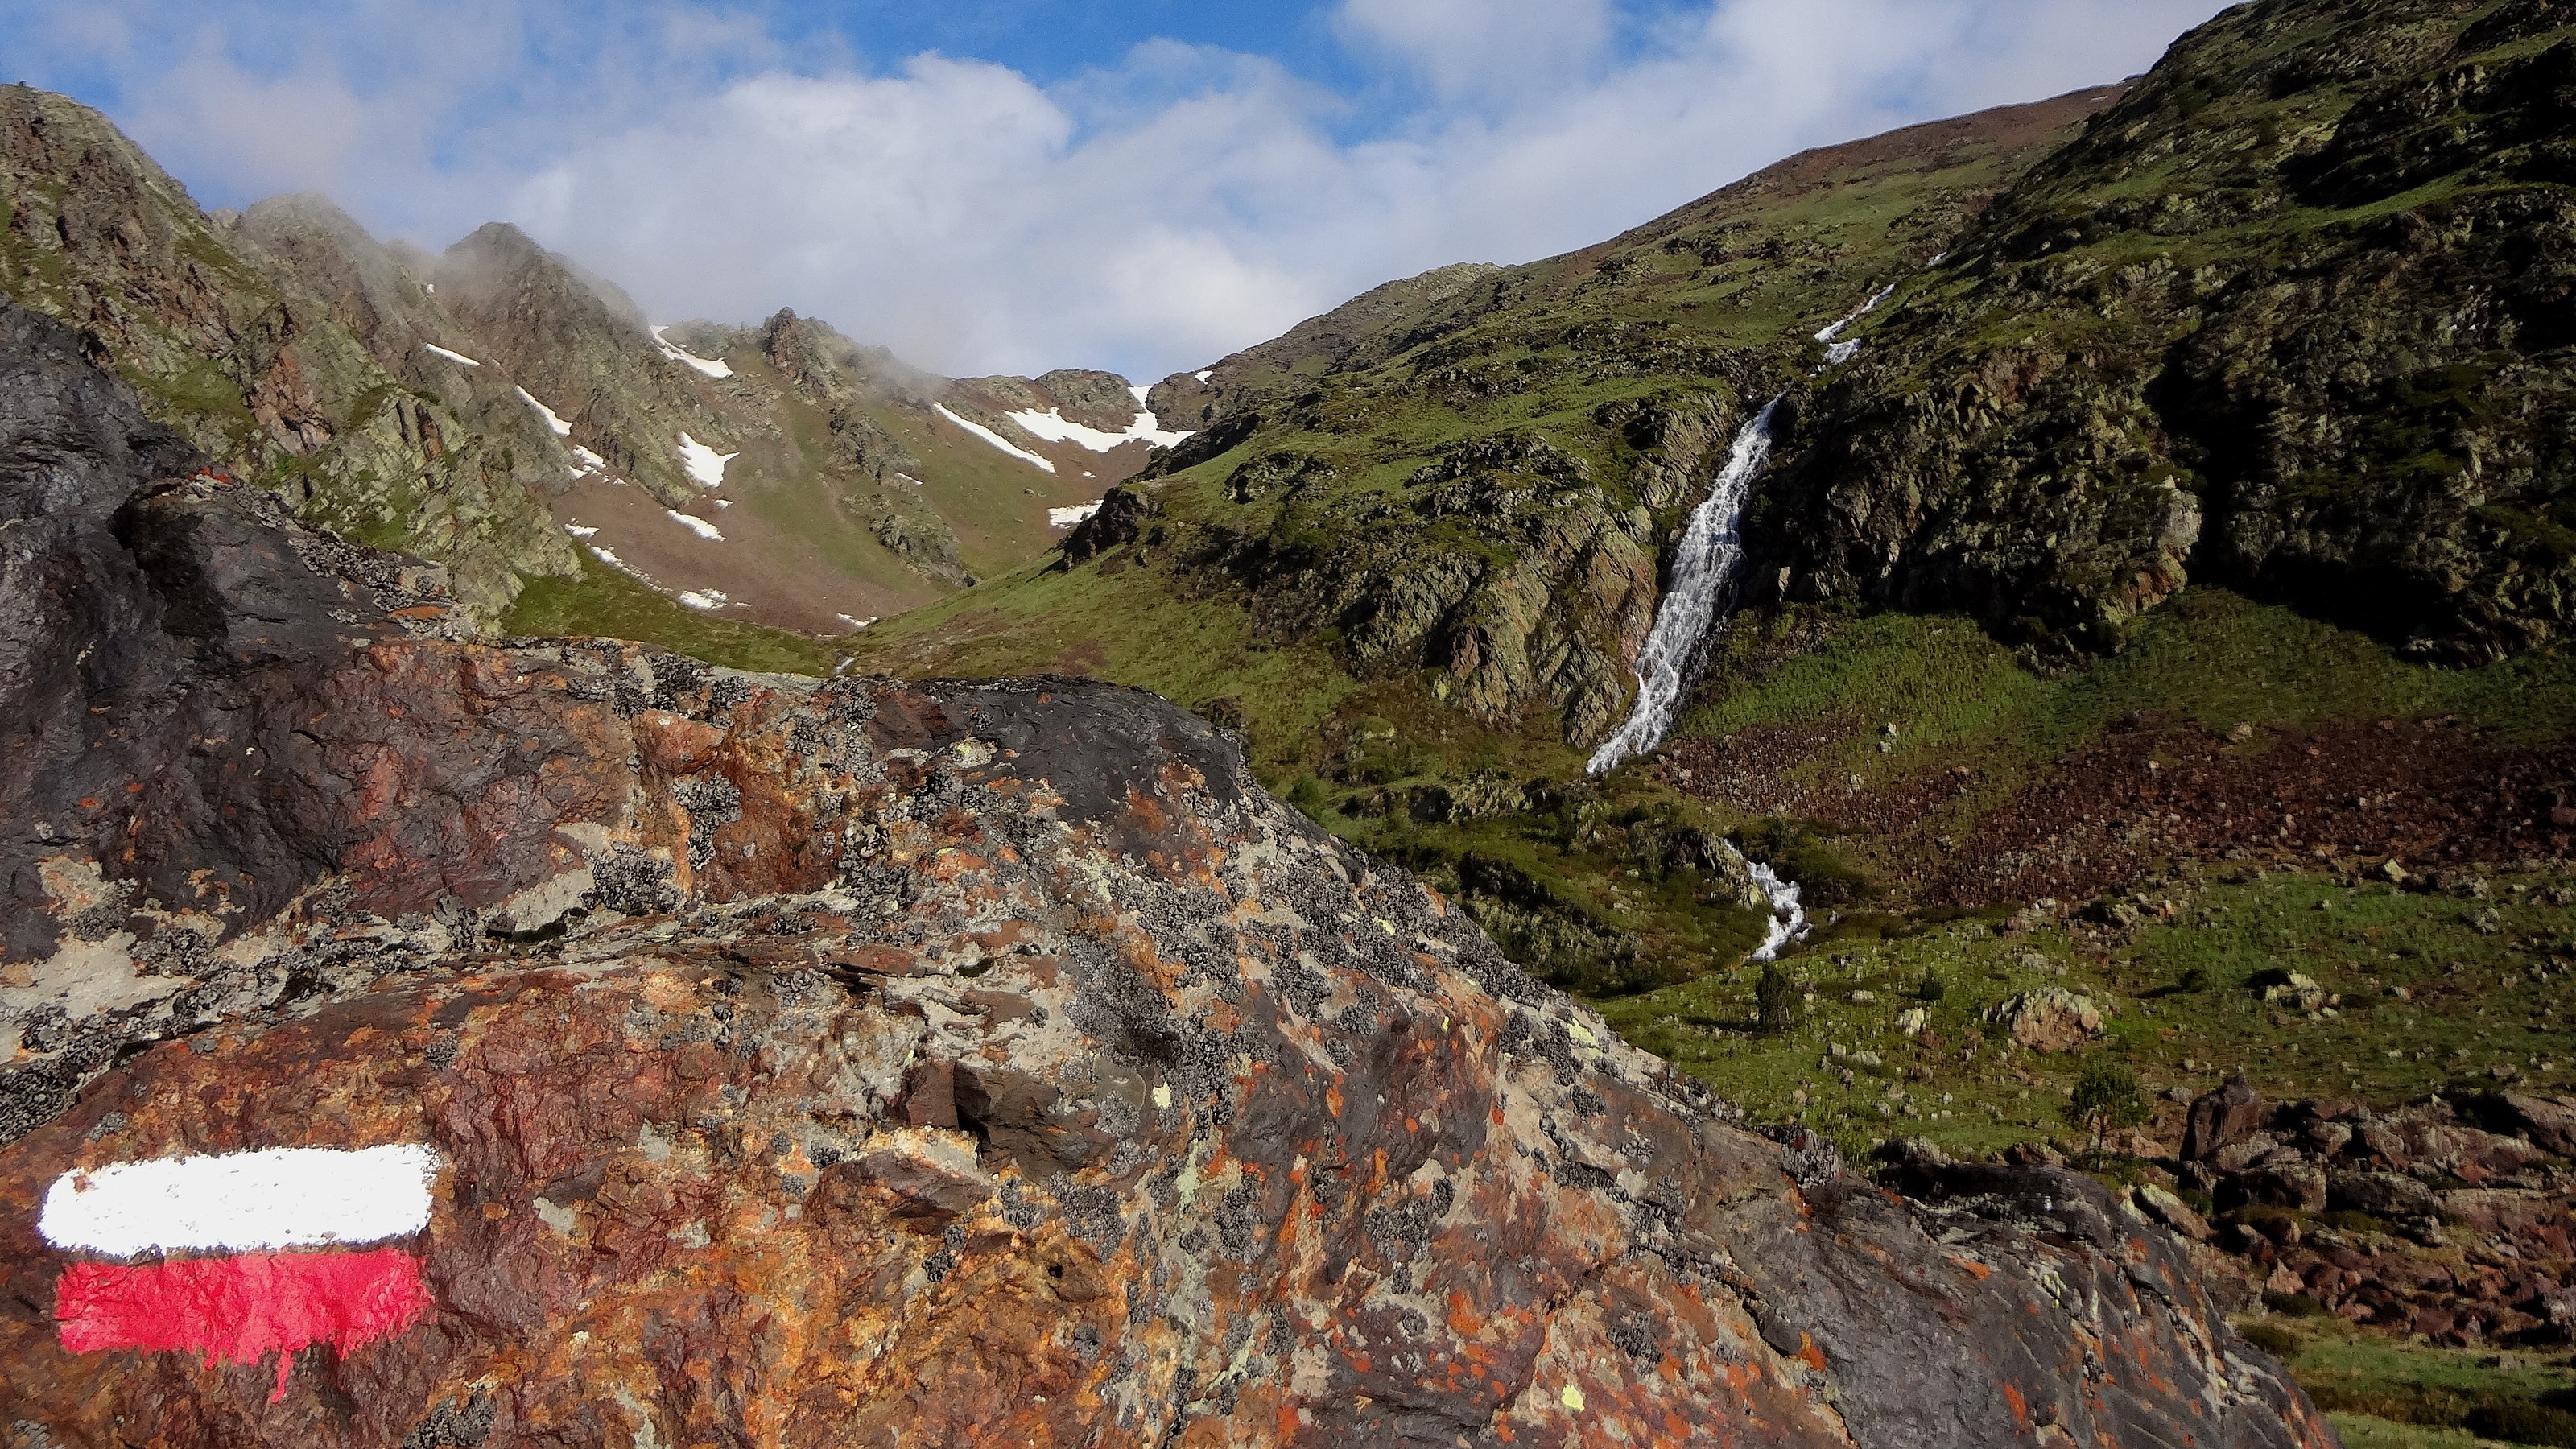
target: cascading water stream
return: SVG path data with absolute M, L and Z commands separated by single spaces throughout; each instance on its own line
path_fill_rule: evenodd
M 1680 542 L 1671 587 L 1662 602 L 1637 665 L 1639 691 L 1630 718 L 1593 754 L 1587 769 L 1597 777 L 1654 748 L 1666 737 L 1690 680 L 1686 677 L 1723 605 L 1731 602 L 1743 556 L 1739 529 L 1753 484 L 1770 458 L 1778 399 L 1774 399 L 1735 438 L 1729 459 L 1706 501 L 1693 513 Z
M 1729 460 L 1705 502 L 1692 515 L 1678 549 L 1672 585 L 1663 600 L 1637 664 L 1639 690 L 1632 714 L 1589 760 L 1588 771 L 1597 777 L 1657 747 L 1668 733 L 1690 681 L 1688 675 L 1723 607 L 1732 601 L 1743 556 L 1740 528 L 1753 486 L 1768 463 L 1774 443 L 1773 423 L 1781 398 L 1774 398 L 1734 440 Z M 1808 931 L 1801 887 L 1759 862 L 1747 862 L 1752 876 L 1772 910 L 1766 940 L 1751 959 L 1765 963 Z M 1828 350 L 1819 374 L 1849 362 L 1861 350 L 1860 342 L 1841 340 L 1844 332 L 1894 296 L 1900 284 L 1891 282 L 1850 314 L 1814 336 Z M 1947 255 L 1946 251 L 1929 264 L 1936 267 Z
M 1802 904 L 1802 888 L 1796 883 L 1780 877 L 1767 864 L 1747 861 L 1752 879 L 1763 892 L 1772 912 L 1765 942 L 1750 958 L 1754 962 L 1773 961 L 1787 945 L 1803 937 L 1808 929 L 1807 917 Z

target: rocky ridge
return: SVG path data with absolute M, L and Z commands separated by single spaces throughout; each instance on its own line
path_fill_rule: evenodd
M 971 584 L 977 574 L 1041 552 L 1062 530 L 1049 511 L 1083 505 L 1144 464 L 1145 441 L 1106 449 L 1028 435 L 1008 415 L 1024 408 L 1121 435 L 1143 416 L 1125 381 L 1104 373 L 950 382 L 783 312 L 764 329 L 688 324 L 656 331 L 625 294 L 504 223 L 483 227 L 439 255 L 376 239 L 324 198 L 298 195 L 211 217 L 100 115 L 63 98 L 16 86 L 0 96 L 0 292 L 84 330 L 97 355 L 141 387 L 147 409 L 201 446 L 220 468 L 275 491 L 311 522 L 445 563 L 459 601 L 486 626 L 503 618 L 531 580 L 552 581 L 540 594 L 600 592 L 599 571 L 626 572 L 690 609 L 828 637 Z M 621 627 L 687 636 L 685 624 L 626 607 Z M 1015 442 L 1006 452 L 938 414 L 939 407 Z M 782 321 L 809 346 L 768 347 Z
M 1226 736 L 1141 694 L 1068 681 L 921 685 L 748 676 L 605 640 L 506 645 L 470 639 L 420 567 L 300 528 L 264 494 L 218 478 L 46 319 L 0 306 L 0 502 L 12 515 L 1 585 L 21 619 L 0 699 L 6 802 L 8 1063 L 0 1083 L 0 1409 L 50 1443 L 909 1442 L 924 1435 L 1094 1443 L 2129 1442 L 2326 1446 L 2334 1440 L 2302 1396 L 2224 1324 L 2169 1235 L 2082 1178 L 2052 1170 L 1960 1169 L 1915 1201 L 1859 1183 L 1812 1137 L 1766 1138 L 1513 968 L 1436 896 L 1330 840 L 1258 791 Z M 33 1205 L 60 1172 L 180 1153 L 390 1141 L 437 1151 L 436 1214 L 413 1240 L 435 1307 L 406 1333 L 277 1365 L 62 1349 L 45 1306 L 68 1259 L 35 1235 Z
M 94 112 L 24 86 L 0 87 L 0 291 L 81 329 L 95 359 L 110 363 L 141 390 L 154 417 L 176 428 L 220 466 L 276 490 L 304 513 L 352 536 L 393 543 L 448 561 L 467 605 L 491 615 L 516 595 L 520 575 L 570 574 L 578 567 L 571 547 L 526 488 L 507 433 L 486 443 L 464 419 L 481 411 L 471 395 L 412 390 L 387 371 L 326 301 L 283 272 L 237 254 L 181 187 Z
M 2565 629 L 2570 557 L 2564 538 L 2576 449 L 2565 354 L 2572 336 L 2569 121 L 2576 116 L 2576 28 L 2562 5 L 2406 3 L 2362 7 L 2266 0 L 2234 9 L 2184 39 L 2148 78 L 2005 196 L 1947 258 L 1854 332 L 1866 348 L 1804 406 L 1756 535 L 1790 597 L 1966 612 L 2044 654 L 2115 649 L 2138 616 L 2197 578 L 2280 599 L 2448 662 L 2484 661 L 2551 643 Z

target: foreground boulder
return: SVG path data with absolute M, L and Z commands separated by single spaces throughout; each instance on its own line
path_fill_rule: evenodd
M 0 1417 L 35 1444 L 2061 1444 L 2330 1445 L 2334 1437 L 2277 1367 L 2234 1337 L 2162 1228 L 2061 1170 L 1929 1166 L 1913 1199 L 1860 1182 L 1814 1140 L 1772 1141 L 1501 959 L 1470 922 L 1262 795 L 1227 738 L 1149 696 L 1069 681 L 928 685 L 751 677 L 600 640 L 506 647 L 454 639 L 430 581 L 290 525 L 250 491 L 204 477 L 48 324 L 0 310 L 0 505 L 7 513 L 5 754 L 7 1067 L 0 1095 Z M 134 1191 L 153 1172 L 198 1185 L 186 1201 Z

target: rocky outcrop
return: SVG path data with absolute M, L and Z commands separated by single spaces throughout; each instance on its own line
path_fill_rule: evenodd
M 7 1069 L 0 1081 L 0 1410 L 50 1444 L 721 1443 L 2028 1443 L 2332 1444 L 2306 1399 L 2227 1329 L 2165 1231 L 2061 1172 L 1965 1169 L 1909 1201 L 1856 1180 L 1813 1138 L 1768 1139 L 1515 969 L 1433 895 L 1338 844 L 1259 792 L 1233 742 L 1149 696 L 1068 681 L 925 685 L 751 677 L 601 640 L 512 648 L 464 640 L 395 560 L 301 531 L 249 491 L 208 478 L 50 323 L 0 310 L 0 503 L 12 517 L 0 589 L 25 632 L 0 679 L 7 819 Z M 59 1277 L 98 1256 L 40 1237 L 33 1208 L 61 1174 L 177 1155 L 404 1143 L 436 1155 L 427 1226 L 388 1249 L 415 1258 L 427 1304 L 384 1336 L 249 1365 L 184 1353 L 68 1351 L 51 1321 Z
M 1141 485 L 1121 485 L 1108 490 L 1097 509 L 1074 528 L 1060 547 L 1066 566 L 1082 564 L 1111 549 L 1134 543 L 1144 536 L 1147 525 L 1162 511 L 1151 490 Z
M 513 482 L 542 494 L 560 491 L 571 470 L 566 445 L 507 375 L 492 367 L 464 367 L 430 350 L 435 347 L 468 352 L 477 345 L 464 326 L 448 314 L 420 273 L 327 199 L 312 194 L 267 199 L 249 208 L 223 228 L 228 241 L 287 285 L 308 290 L 362 343 L 383 370 L 412 392 L 434 399 L 466 425 L 466 438 L 507 471 Z
M 473 337 L 477 359 L 495 364 L 538 397 L 548 398 L 616 475 L 630 479 L 670 506 L 682 506 L 698 489 L 684 471 L 676 443 L 681 433 L 721 450 L 736 447 L 734 427 L 698 393 L 712 382 L 660 352 L 640 310 L 628 298 L 538 245 L 513 225 L 492 222 L 460 240 L 436 258 L 434 279 L 443 305 Z
M 218 466 L 272 490 L 306 517 L 356 537 L 426 555 L 450 565 L 459 598 L 484 618 L 496 617 L 517 593 L 521 577 L 576 573 L 573 551 L 521 483 L 529 461 L 514 457 L 509 435 L 486 438 L 467 421 L 480 415 L 472 397 L 422 387 L 385 367 L 324 300 L 255 243 L 207 218 L 179 185 L 94 111 L 24 86 L 0 87 L 0 293 L 79 329 L 93 358 L 113 366 L 137 386 L 149 415 L 183 434 Z M 370 279 L 353 272 L 343 278 L 356 296 Z
M 2068 1052 L 2083 1046 L 2102 1034 L 2104 1014 L 2092 999 L 2055 986 L 2019 993 L 1991 1009 L 1986 1016 L 2015 1043 L 2034 1052 Z
M 2576 1175 L 2566 1163 L 2576 1102 L 2507 1091 L 2430 1097 L 2385 1110 L 2350 1101 L 2307 1101 L 2267 1107 L 2239 1079 L 2194 1101 L 2179 1163 L 2182 1178 L 2219 1216 L 2198 1235 L 2234 1257 L 2248 1283 L 2285 1311 L 2318 1313 L 2449 1344 L 2561 1346 L 2576 1341 Z
M 1757 543 L 1792 574 L 1790 596 L 1967 611 L 2046 652 L 2116 647 L 2132 621 L 2194 577 L 2281 598 L 2444 659 L 2480 660 L 2551 643 L 2567 629 L 2573 573 L 2566 529 L 2576 469 L 2564 344 L 2576 333 L 2568 176 L 2576 32 L 2562 6 L 2520 5 L 2480 11 L 2431 0 L 2364 6 L 2302 0 L 2238 7 L 2185 39 L 2147 79 L 2005 197 L 1945 261 L 1853 334 L 1866 349 L 1803 410 Z

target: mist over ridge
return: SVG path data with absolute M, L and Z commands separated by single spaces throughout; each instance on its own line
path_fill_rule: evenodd
M 856 28 L 787 8 L 762 18 L 682 4 L 604 18 L 565 4 L 378 7 L 361 35 L 277 0 L 206 15 L 158 0 L 124 0 L 75 12 L 8 0 L 21 78 L 99 106 L 214 208 L 304 189 L 326 193 L 375 233 L 436 249 L 497 218 L 627 289 L 656 321 L 752 322 L 788 305 L 946 375 L 1027 374 L 1070 365 L 1156 378 L 1249 346 L 1383 281 L 1465 259 L 1517 263 L 1589 244 L 1800 149 L 2132 75 L 2217 6 L 2213 0 L 2013 0 L 2009 3 L 1747 0 L 1676 4 L 1336 0 L 1269 34 L 1135 7 L 1128 35 L 1025 6 L 984 26 L 912 27 L 875 15 Z M 1012 65 L 962 50 L 985 40 Z

